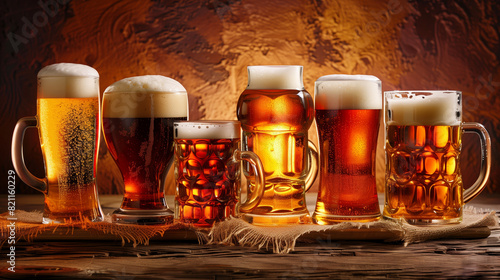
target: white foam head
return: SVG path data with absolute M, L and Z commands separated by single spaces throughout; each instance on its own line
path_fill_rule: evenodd
M 327 75 L 319 78 L 315 83 L 315 108 L 318 109 L 329 110 L 352 109 L 382 109 L 382 100 L 381 81 L 377 77 L 369 75 Z
M 127 78 L 118 81 L 109 86 L 104 92 L 103 105 L 103 117 L 116 118 L 148 118 L 152 117 L 159 118 L 175 118 L 188 116 L 188 102 L 187 93 L 184 87 L 176 80 L 160 75 L 146 75 Z
M 99 73 L 93 68 L 86 65 L 70 63 L 57 63 L 42 68 L 38 73 L 38 98 L 94 98 L 99 96 Z
M 388 113 L 386 117 L 387 125 L 459 125 L 461 121 L 461 105 L 458 96 L 461 92 L 453 91 L 391 91 L 385 92 L 386 98 L 386 106 Z
M 191 121 L 187 122 L 174 122 L 174 138 L 177 139 L 236 139 L 240 138 L 240 122 L 236 121 Z
M 304 89 L 303 82 L 302 71 L 303 67 L 296 65 L 272 65 L 268 66 L 261 65 L 257 66 L 247 66 L 249 76 L 247 89 L 295 89 L 300 90 Z

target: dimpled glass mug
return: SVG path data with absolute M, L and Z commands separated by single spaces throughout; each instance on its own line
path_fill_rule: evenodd
M 481 124 L 476 123 L 462 122 L 462 115 L 461 92 L 455 91 L 392 91 L 385 92 L 386 174 L 386 196 L 383 216 L 394 219 L 403 218 L 411 224 L 440 224 L 459 223 L 462 219 L 463 204 L 469 201 L 483 190 L 489 176 L 491 161 L 491 146 L 489 134 Z M 462 141 L 462 133 L 477 133 L 481 142 L 481 168 L 479 177 L 471 187 L 464 190 L 460 168 Z
M 258 156 L 252 152 L 240 150 L 240 123 L 236 121 L 191 121 L 187 122 L 174 122 L 175 151 L 175 161 L 176 199 L 175 216 L 179 221 L 192 224 L 199 227 L 210 227 L 216 222 L 220 222 L 231 216 L 238 216 L 240 212 L 248 212 L 255 208 L 262 197 L 265 182 L 262 164 Z M 246 202 L 241 203 L 240 199 L 241 161 L 248 162 L 253 169 L 255 188 L 248 193 Z

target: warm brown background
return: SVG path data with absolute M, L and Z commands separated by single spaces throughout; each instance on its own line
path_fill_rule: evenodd
M 160 74 L 179 80 L 189 92 L 191 119 L 235 119 L 236 102 L 247 81 L 246 66 L 262 64 L 296 64 L 304 66 L 304 84 L 312 95 L 314 82 L 320 76 L 330 74 L 372 74 L 383 81 L 383 90 L 404 89 L 455 89 L 463 91 L 464 121 L 482 122 L 491 133 L 493 145 L 492 172 L 487 192 L 499 192 L 500 152 L 497 144 L 500 138 L 500 119 L 499 23 L 500 5 L 495 1 L 409 1 L 403 0 L 371 1 L 247 0 L 179 1 L 91 0 L 87 1 L 41 0 L 40 3 L 53 3 L 44 8 L 35 1 L 4 1 L 0 2 L 1 22 L 1 80 L 0 169 L 6 178 L 8 169 L 12 169 L 10 154 L 11 135 L 17 118 L 36 114 L 36 74 L 44 66 L 58 62 L 71 62 L 87 64 L 99 70 L 101 91 L 116 80 L 135 75 Z M 122 193 L 121 178 L 103 142 L 101 146 L 98 179 L 100 193 Z M 475 137 L 465 137 L 462 164 L 465 181 L 470 185 L 478 171 L 478 146 Z M 36 131 L 32 130 L 26 135 L 25 152 L 30 170 L 40 177 L 44 171 Z M 378 152 L 379 182 L 383 181 L 383 152 Z M 33 192 L 18 180 L 18 193 Z M 311 138 L 316 142 L 315 129 L 311 128 Z

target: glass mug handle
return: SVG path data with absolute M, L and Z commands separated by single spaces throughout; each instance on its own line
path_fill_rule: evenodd
M 14 168 L 21 180 L 33 188 L 43 193 L 46 193 L 48 183 L 46 178 L 41 179 L 33 175 L 27 168 L 25 164 L 23 150 L 23 145 L 24 135 L 27 128 L 33 127 L 37 127 L 37 117 L 24 117 L 19 119 L 15 126 L 12 141 L 11 151 L 13 164 Z
M 308 142 L 308 162 L 309 168 L 308 173 L 305 179 L 305 191 L 303 192 L 307 192 L 311 187 L 315 181 L 317 177 L 318 171 L 318 151 L 316 147 L 313 142 L 310 140 Z
M 462 126 L 464 133 L 474 133 L 478 135 L 480 140 L 481 146 L 481 167 L 479 176 L 475 182 L 472 186 L 464 190 L 464 203 L 468 202 L 478 195 L 484 188 L 488 179 L 490 173 L 491 163 L 491 142 L 489 134 L 483 125 L 478 123 L 470 122 L 464 122 Z
M 238 149 L 234 152 L 233 156 L 236 161 L 239 161 L 243 160 L 249 162 L 253 169 L 255 176 L 255 185 L 253 191 L 247 191 L 247 198 L 245 202 L 240 205 L 239 210 L 241 212 L 245 212 L 247 213 L 253 210 L 260 202 L 264 194 L 265 180 L 264 175 L 264 171 L 262 163 L 259 157 L 255 153 L 248 151 L 241 151 Z

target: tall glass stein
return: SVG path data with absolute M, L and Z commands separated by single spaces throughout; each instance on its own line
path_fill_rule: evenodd
M 320 157 L 320 184 L 316 206 L 313 216 L 313 222 L 319 224 L 332 224 L 345 221 L 351 221 L 364 222 L 378 220 L 380 216 L 379 202 L 376 188 L 375 169 L 375 158 L 382 103 L 381 81 L 376 77 L 368 75 L 327 75 L 319 78 L 315 84 L 315 99 L 316 121 L 319 139 Z
M 99 76 L 96 70 L 86 65 L 67 63 L 59 63 L 44 67 L 38 74 L 37 101 L 37 117 L 24 117 L 18 121 L 14 131 L 12 143 L 12 154 L 13 164 L 20 178 L 28 185 L 45 194 L 45 208 L 43 218 L 44 223 L 58 223 L 83 220 L 102 221 L 102 213 L 98 198 L 95 176 L 99 136 Z M 37 126 L 46 173 L 46 178 L 37 178 L 28 171 L 25 165 L 22 147 L 25 129 Z
M 317 149 L 308 139 L 308 131 L 314 118 L 314 108 L 312 96 L 304 89 L 302 78 L 302 66 L 248 66 L 248 85 L 245 91 L 240 96 L 237 107 L 237 116 L 242 126 L 242 150 L 252 151 L 259 156 L 263 164 L 266 184 L 264 194 L 257 207 L 243 214 L 243 219 L 253 224 L 272 225 L 306 223 L 311 220 L 305 203 L 305 192 L 315 180 L 317 172 Z M 250 165 L 244 164 L 244 171 L 247 178 L 247 188 L 250 193 L 255 189 L 255 182 Z

